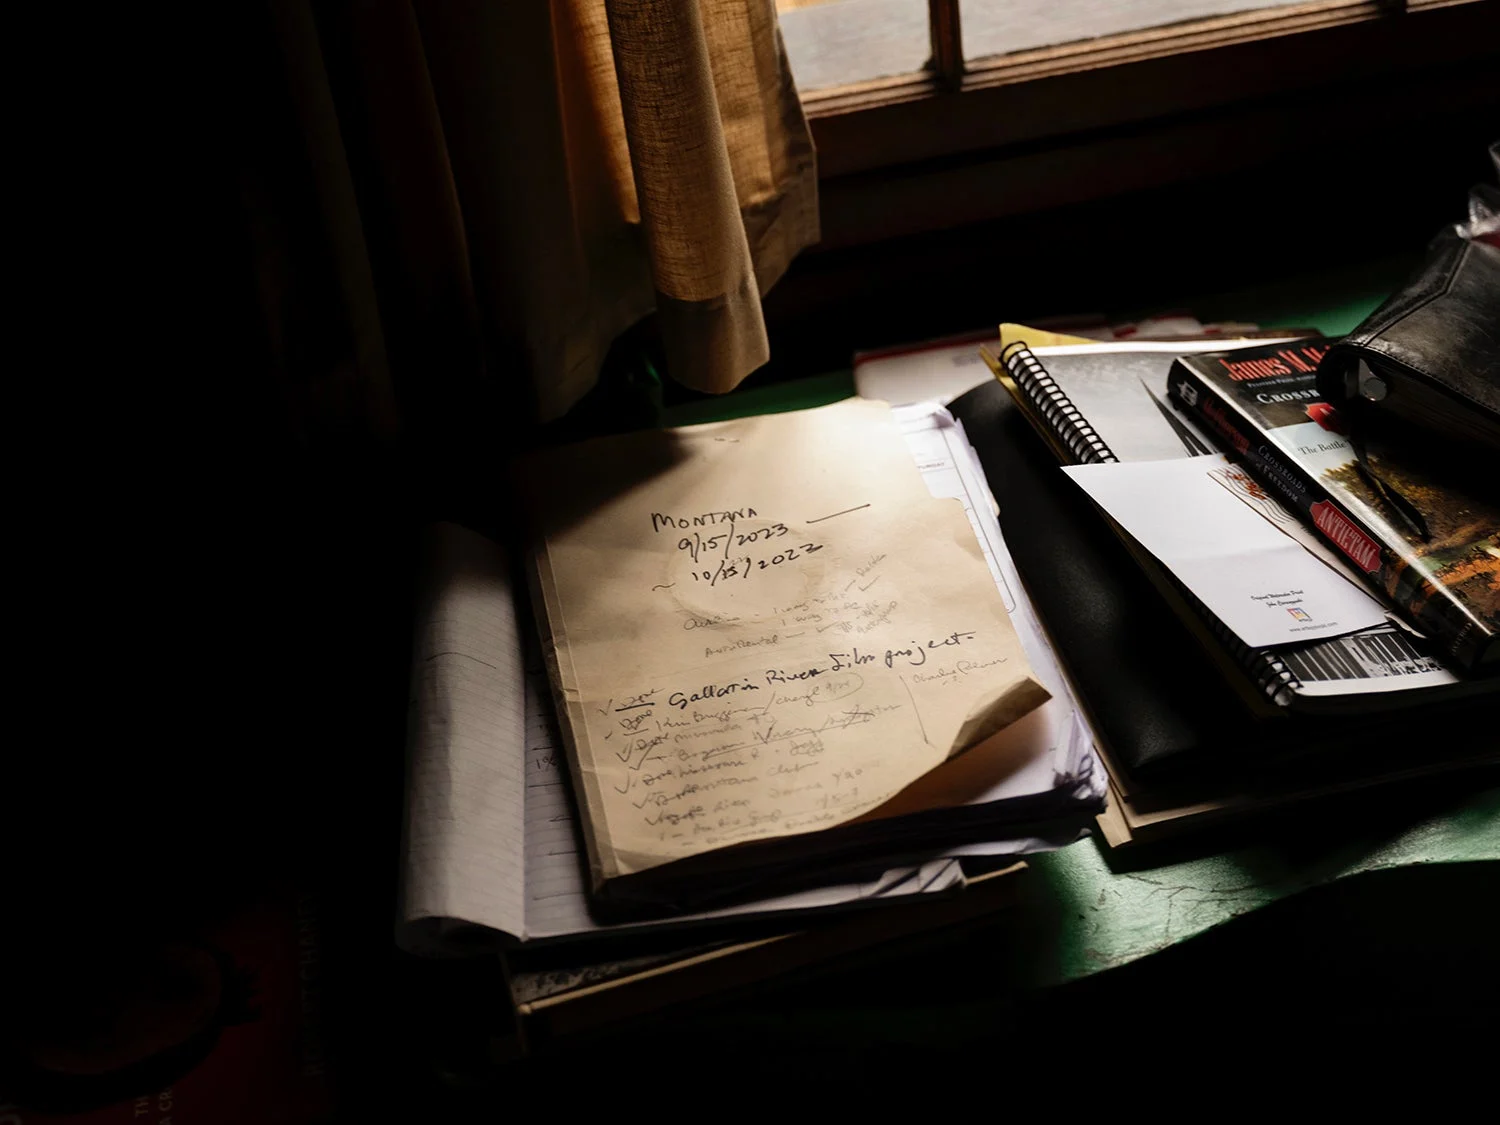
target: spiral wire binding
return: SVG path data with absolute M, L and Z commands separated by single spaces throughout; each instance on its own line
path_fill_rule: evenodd
M 1303 685 L 1301 680 L 1272 650 L 1255 648 L 1245 644 L 1232 630 L 1182 583 L 1174 576 L 1168 575 L 1172 582 L 1243 670 L 1250 676 L 1255 686 L 1265 697 L 1278 706 L 1287 706 Z
M 1117 462 L 1117 458 L 1103 439 L 1089 423 L 1024 342 L 1018 341 L 1008 346 L 1002 354 L 1002 361 L 1016 383 L 1031 401 L 1039 414 L 1080 463 Z

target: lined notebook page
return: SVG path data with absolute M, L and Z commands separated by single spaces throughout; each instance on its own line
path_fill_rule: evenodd
M 567 767 L 563 745 L 557 735 L 545 670 L 537 667 L 528 670 L 525 678 L 526 744 L 525 819 L 525 863 L 526 881 L 525 936 L 576 934 L 595 928 L 587 908 L 584 859 L 565 775 Z
M 525 929 L 525 790 L 523 670 L 514 598 L 504 552 L 485 537 L 453 524 L 440 524 L 430 532 L 427 574 L 418 611 L 413 649 L 413 685 L 410 716 L 408 804 L 402 878 L 401 944 L 410 950 L 449 951 L 460 933 L 478 926 L 520 937 Z

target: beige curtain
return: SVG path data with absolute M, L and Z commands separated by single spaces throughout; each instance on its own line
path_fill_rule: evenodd
M 370 4 L 273 0 L 265 40 L 272 56 L 268 97 L 282 89 L 294 173 L 248 177 L 261 291 L 274 360 L 305 414 L 354 409 L 365 428 L 389 434 L 413 414 L 429 417 L 482 401 L 541 420 L 560 416 L 595 384 L 605 352 L 618 334 L 655 309 L 671 376 L 702 391 L 727 391 L 769 357 L 759 297 L 818 234 L 814 152 L 779 35 L 773 0 L 411 0 Z M 298 342 L 309 330 L 307 269 L 322 270 L 323 309 L 337 313 L 346 345 L 338 362 Z

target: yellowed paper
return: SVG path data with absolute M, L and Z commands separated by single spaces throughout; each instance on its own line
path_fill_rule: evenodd
M 532 484 L 544 530 L 535 561 L 550 666 L 575 775 L 596 883 L 727 845 L 824 829 L 872 813 L 932 769 L 1041 705 L 1048 695 L 1034 680 L 960 503 L 931 497 L 883 404 L 853 400 L 820 409 L 604 440 L 557 451 L 534 465 Z
M 1022 342 L 1031 347 L 1063 345 L 1094 344 L 1100 342 L 1093 339 L 1036 328 L 1018 323 L 1002 322 L 999 326 L 999 334 L 1000 340 L 997 352 L 1002 352 L 1013 343 Z

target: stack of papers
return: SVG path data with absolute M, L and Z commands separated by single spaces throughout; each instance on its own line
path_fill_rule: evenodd
M 432 577 L 419 619 L 399 941 L 413 952 L 450 953 L 500 941 L 541 942 L 574 941 L 683 929 L 730 931 L 737 920 L 794 919 L 811 913 L 961 890 L 970 871 L 1071 841 L 1102 803 L 1107 783 L 1089 731 L 1021 586 L 995 517 L 995 506 L 961 426 L 941 406 L 926 404 L 896 411 L 897 423 L 931 495 L 959 499 L 968 516 L 1033 673 L 1052 694 L 1048 702 L 1008 730 L 1019 766 L 967 798 L 975 805 L 1016 808 L 1019 820 L 1045 802 L 1056 833 L 969 841 L 923 854 L 877 878 L 828 886 L 669 919 L 621 924 L 601 920 L 589 893 L 589 872 L 565 761 L 537 650 L 523 642 L 516 599 L 500 548 L 466 529 L 447 524 L 434 530 Z

